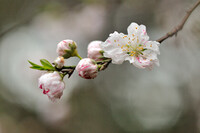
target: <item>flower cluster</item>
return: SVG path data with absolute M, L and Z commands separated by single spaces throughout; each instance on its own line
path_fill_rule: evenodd
M 97 76 L 99 71 L 106 69 L 111 62 L 114 64 L 122 64 L 127 59 L 130 63 L 139 68 L 146 68 L 151 69 L 155 63 L 159 67 L 159 61 L 156 54 L 159 54 L 159 43 L 155 41 L 149 41 L 149 37 L 147 34 L 145 25 L 139 25 L 135 23 L 131 23 L 131 24 L 128 28 L 128 34 L 126 35 L 122 33 L 115 32 L 111 34 L 105 42 L 99 41 L 93 41 L 89 44 L 87 49 L 88 51 L 87 58 L 83 58 L 78 54 L 77 47 L 76 43 L 72 40 L 64 40 L 57 44 L 57 52 L 58 56 L 52 64 L 47 61 L 48 60 L 42 59 L 40 61 L 42 66 L 36 64 L 29 61 L 30 64 L 32 65 L 31 68 L 39 70 L 43 70 L 48 71 L 39 78 L 39 88 L 43 90 L 43 93 L 47 95 L 51 101 L 55 101 L 61 97 L 63 93 L 65 86 L 63 79 L 67 74 L 69 78 L 73 73 L 75 69 L 78 72 L 79 76 L 85 79 L 93 79 Z M 65 60 L 71 57 L 78 57 L 80 60 L 77 66 L 65 66 Z

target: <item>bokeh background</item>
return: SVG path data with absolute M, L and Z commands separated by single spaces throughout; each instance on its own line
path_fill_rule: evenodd
M 42 72 L 30 69 L 27 60 L 30 60 L 39 64 L 39 59 L 44 58 L 52 62 L 57 57 L 56 50 L 56 46 L 58 42 L 64 39 L 72 39 L 77 42 L 79 54 L 83 57 L 87 57 L 87 46 L 90 41 L 97 40 L 105 41 L 109 34 L 115 31 L 126 33 L 127 27 L 131 22 L 135 22 L 146 25 L 148 34 L 152 40 L 156 40 L 178 24 L 188 8 L 191 7 L 196 0 L 0 0 L 0 133 L 200 133 L 200 50 L 200 6 L 195 10 L 189 19 L 182 31 L 178 33 L 177 37 L 173 37 L 163 42 L 160 47 L 161 55 L 159 55 L 160 63 L 160 67 L 156 67 L 151 71 L 138 69 L 126 62 L 121 65 L 111 65 L 104 71 L 99 73 L 98 77 L 92 80 L 87 80 L 80 78 L 76 71 L 70 79 L 65 78 L 66 86 L 63 96 L 60 101 L 53 103 L 38 89 L 37 81 Z M 66 65 L 75 65 L 79 62 L 77 58 L 72 58 L 66 61 Z

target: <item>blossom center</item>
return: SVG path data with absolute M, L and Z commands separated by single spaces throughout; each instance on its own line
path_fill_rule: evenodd
M 129 45 L 131 44 L 131 42 L 127 42 L 129 43 L 127 44 L 123 45 L 125 44 L 122 45 L 118 44 L 118 46 L 123 50 L 121 51 L 125 51 L 129 56 L 134 56 L 138 57 L 139 55 L 143 55 L 143 51 L 147 49 L 145 48 L 144 47 L 142 44 L 136 45 L 138 44 L 133 45 Z

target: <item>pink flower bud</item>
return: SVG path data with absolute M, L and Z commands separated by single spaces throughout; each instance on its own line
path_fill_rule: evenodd
M 65 85 L 59 73 L 55 71 L 52 73 L 46 73 L 41 76 L 38 81 L 39 83 L 39 88 L 42 89 L 43 89 L 43 94 L 46 94 L 49 98 L 51 101 L 55 101 L 60 98 L 63 94 L 63 91 L 65 87 Z
M 103 55 L 101 51 L 103 50 L 101 49 L 100 44 L 103 42 L 101 41 L 92 41 L 88 46 L 88 58 L 94 59 L 96 61 L 100 61 L 101 59 L 99 58 L 103 56 Z
M 76 56 L 76 52 L 78 52 L 76 50 L 77 46 L 75 42 L 72 40 L 65 40 L 61 41 L 59 44 L 58 42 L 57 48 L 57 52 L 59 56 L 62 56 L 67 59 L 68 58 L 74 56 Z
M 81 76 L 82 78 L 89 79 L 93 79 L 97 76 L 98 70 L 98 66 L 96 65 L 94 60 L 89 58 L 85 58 L 81 60 L 80 60 L 77 66 L 76 67 L 77 72 L 78 70 L 79 76 Z
M 56 67 L 56 68 L 61 69 L 64 65 L 64 57 L 60 56 L 59 57 L 58 56 L 54 62 Z

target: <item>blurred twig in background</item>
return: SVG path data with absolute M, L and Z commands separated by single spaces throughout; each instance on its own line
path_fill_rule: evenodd
M 168 38 L 173 36 L 176 35 L 177 35 L 177 34 L 181 29 L 182 31 L 182 29 L 184 25 L 188 19 L 189 17 L 195 9 L 200 3 L 200 0 L 198 0 L 193 6 L 192 8 L 187 11 L 185 16 L 179 25 L 174 28 L 169 32 L 165 35 L 156 41 L 160 43 L 162 42 Z
M 23 20 L 22 20 L 19 22 L 13 25 L 7 29 L 1 32 L 0 34 L 0 38 L 4 36 L 4 35 L 17 28 L 18 27 L 19 27 L 31 21 L 35 14 L 31 16 L 27 18 L 26 18 Z

